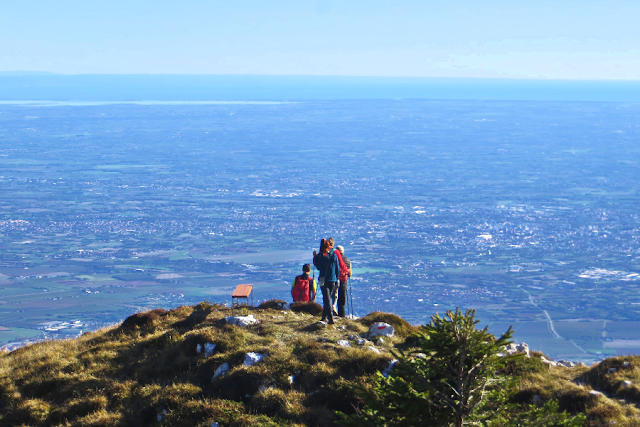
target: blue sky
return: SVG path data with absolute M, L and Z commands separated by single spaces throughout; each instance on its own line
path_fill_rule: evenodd
M 100 0 L 4 0 L 0 9 L 0 71 L 29 70 L 74 74 L 89 73 L 118 73 L 227 74 L 532 78 L 549 79 L 640 79 L 640 1 L 604 1 L 580 0 L 530 1 L 526 2 L 489 0 L 414 1 L 342 0 L 249 1 L 185 0 L 180 1 Z

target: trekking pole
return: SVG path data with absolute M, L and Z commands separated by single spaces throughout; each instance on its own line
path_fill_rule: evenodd
M 346 289 L 345 291 L 345 295 L 347 302 L 346 300 L 347 309 L 349 313 L 349 318 L 352 318 L 353 316 L 352 310 L 349 301 L 350 301 L 350 297 L 347 295 L 346 294 Z M 349 283 L 349 278 L 347 278 L 347 282 Z
M 350 298 L 351 307 L 350 309 L 350 313 L 352 317 L 352 319 L 355 315 L 354 311 L 353 310 L 353 303 L 352 290 L 350 278 L 348 278 L 348 283 Z
M 316 264 L 312 263 L 313 267 L 313 272 L 312 285 L 315 284 L 315 269 L 316 271 L 315 265 Z M 316 294 L 316 292 L 314 292 L 313 302 L 315 302 Z M 314 290 L 317 291 L 317 288 Z

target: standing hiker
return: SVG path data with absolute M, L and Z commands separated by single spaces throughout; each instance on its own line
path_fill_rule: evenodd
M 317 288 L 315 279 L 311 278 L 309 274 L 311 270 L 310 264 L 304 264 L 302 268 L 303 274 L 296 277 L 292 284 L 291 292 L 294 302 L 306 302 L 315 300 Z
M 321 321 L 327 321 L 328 324 L 334 324 L 331 301 L 331 295 L 338 282 L 340 275 L 340 263 L 338 257 L 333 249 L 333 239 L 326 240 L 322 238 L 320 253 L 314 252 L 314 264 L 319 272 L 319 280 L 321 287 L 323 298 L 323 312 Z
M 352 272 L 350 259 L 344 255 L 344 248 L 338 244 L 336 254 L 340 257 L 344 267 L 344 269 L 341 263 L 341 269 L 339 279 L 339 286 L 336 287 L 332 296 L 332 309 L 335 313 L 337 303 L 337 315 L 340 317 L 345 317 L 345 304 L 347 300 L 347 290 L 348 280 L 351 276 Z
M 332 250 L 335 254 L 338 260 L 339 265 L 340 269 L 340 277 L 338 282 L 334 288 L 333 292 L 330 294 L 331 298 L 332 313 L 334 316 L 338 316 L 337 307 L 336 307 L 338 296 L 339 282 L 343 280 L 349 280 L 347 275 L 350 269 L 343 261 L 341 252 Z M 333 247 L 334 243 L 335 243 L 333 238 L 330 238 L 326 241 Z

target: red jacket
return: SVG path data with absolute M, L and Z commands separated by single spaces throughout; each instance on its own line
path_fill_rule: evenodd
M 339 263 L 340 268 L 340 272 L 339 281 L 343 282 L 347 281 L 349 276 L 350 276 L 350 272 L 346 265 L 343 261 L 341 252 L 339 250 L 335 250 Z

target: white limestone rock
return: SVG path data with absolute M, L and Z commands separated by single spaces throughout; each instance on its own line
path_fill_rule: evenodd
M 268 355 L 259 353 L 251 352 L 250 352 L 245 355 L 245 359 L 243 363 L 244 368 L 245 367 L 252 366 L 264 359 L 264 358 Z
M 165 415 L 169 412 L 165 409 L 161 410 L 163 411 L 157 413 L 157 420 L 158 422 L 162 421 L 164 415 Z
M 540 359 L 542 363 L 549 364 L 547 365 L 554 366 L 558 366 L 558 363 L 555 362 L 548 359 L 544 357 L 541 357 Z
M 223 364 L 219 366 L 216 370 L 212 379 L 212 380 L 220 376 L 224 376 L 229 370 L 229 368 L 230 368 L 228 363 L 223 363 Z
M 375 322 L 370 328 L 368 334 L 368 338 L 371 339 L 380 336 L 391 337 L 395 336 L 395 329 L 390 324 L 383 322 Z
M 204 347 L 205 351 L 205 357 L 210 357 L 214 354 L 216 346 L 216 344 L 209 343 L 205 343 Z
M 502 353 L 508 355 L 519 354 L 524 354 L 527 356 L 525 357 L 530 357 L 530 351 L 529 347 L 527 343 L 521 342 L 523 343 L 518 344 L 512 343 L 506 346 L 504 352 Z
M 349 342 L 350 341 L 344 340 L 338 340 L 337 343 L 340 346 L 345 347 L 349 347 L 351 346 Z
M 571 368 L 576 366 L 578 365 L 574 362 L 569 361 L 565 360 L 561 360 L 557 362 L 558 367 L 559 366 L 562 366 L 567 368 Z
M 215 350 L 216 346 L 216 344 L 209 343 L 205 343 L 204 346 L 205 353 L 205 357 L 209 357 L 212 356 Z M 202 353 L 203 347 L 201 344 L 197 344 L 196 348 L 196 352 L 199 354 Z
M 378 354 L 380 354 L 380 350 L 372 346 L 369 346 L 368 349 Z
M 245 316 L 229 316 L 225 318 L 226 322 L 229 324 L 243 327 L 259 323 L 260 322 L 256 319 L 255 319 L 253 315 L 249 315 Z
M 394 360 L 390 361 L 389 365 L 382 373 L 385 378 L 389 377 L 390 374 L 395 366 L 399 361 L 396 359 L 392 359 Z

